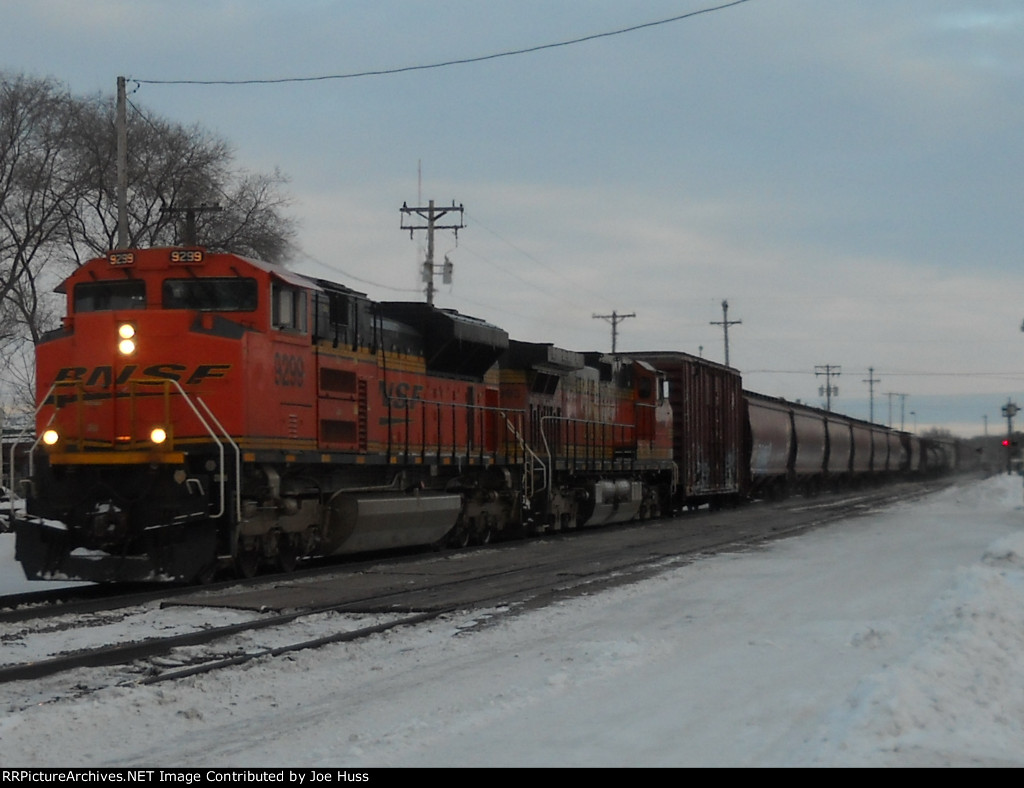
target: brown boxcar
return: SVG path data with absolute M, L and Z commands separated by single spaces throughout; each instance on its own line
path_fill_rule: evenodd
M 742 467 L 746 461 L 743 455 L 744 408 L 741 376 L 738 370 L 684 353 L 669 351 L 629 353 L 631 358 L 645 361 L 664 374 L 669 387 L 669 397 L 673 412 L 673 455 L 679 470 L 680 480 L 676 497 L 677 505 L 693 507 L 706 503 L 717 503 L 738 497 L 741 493 Z

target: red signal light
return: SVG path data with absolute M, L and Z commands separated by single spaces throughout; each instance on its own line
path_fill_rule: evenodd
M 1010 446 L 1010 440 L 1006 439 L 1005 438 L 1002 442 L 1002 444 L 1005 448 L 1006 447 Z

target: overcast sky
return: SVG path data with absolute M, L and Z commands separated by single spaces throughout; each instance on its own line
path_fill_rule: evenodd
M 722 300 L 729 302 L 730 360 L 754 391 L 820 404 L 818 366 L 840 367 L 833 409 L 867 419 L 869 368 L 875 369 L 875 420 L 923 428 L 937 423 L 969 434 L 1006 429 L 999 410 L 1009 397 L 1024 406 L 1024 273 L 1021 253 L 1024 215 L 1024 4 L 1013 0 L 751 0 L 679 19 L 727 0 L 449 0 L 444 3 L 383 0 L 0 0 L 0 69 L 61 80 L 76 94 L 114 93 L 117 75 L 128 76 L 132 105 L 182 124 L 198 124 L 233 143 L 239 166 L 285 173 L 300 231 L 294 269 L 356 286 L 378 300 L 423 299 L 419 270 L 425 239 L 400 231 L 400 206 L 428 202 L 465 205 L 465 230 L 439 236 L 436 251 L 456 264 L 453 285 L 438 284 L 436 303 L 501 324 L 513 337 L 580 350 L 610 350 L 611 325 L 595 315 L 636 314 L 619 322 L 618 350 L 675 349 L 723 361 Z M 158 80 L 274 80 L 358 74 L 469 59 L 595 36 L 675 18 L 661 24 L 528 53 L 404 73 L 266 84 L 153 84 Z

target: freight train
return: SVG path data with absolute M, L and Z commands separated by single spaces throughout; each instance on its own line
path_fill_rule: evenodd
M 80 266 L 61 286 L 68 306 L 61 325 L 37 343 L 37 440 L 23 487 L 26 511 L 15 517 L 16 555 L 28 579 L 203 581 L 228 568 L 245 577 L 267 569 L 289 571 L 306 558 L 429 545 L 485 543 L 493 538 L 623 522 L 764 495 L 950 468 L 956 463 L 951 446 L 929 446 L 910 435 L 744 391 L 738 370 L 680 352 L 582 353 L 513 339 L 489 322 L 424 303 L 375 301 L 349 287 L 236 255 L 193 247 L 118 250 Z

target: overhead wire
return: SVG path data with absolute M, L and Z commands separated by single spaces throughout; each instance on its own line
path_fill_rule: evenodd
M 394 292 L 407 293 L 419 293 L 422 291 L 417 288 L 402 288 L 384 284 L 354 275 L 343 269 L 335 265 L 327 263 L 302 249 L 296 245 L 293 250 L 304 259 L 325 269 L 333 273 L 342 275 L 348 279 L 367 285 Z
M 297 83 L 353 79 L 366 77 L 390 75 L 476 63 L 575 45 L 604 38 L 622 35 L 642 30 L 665 25 L 750 2 L 750 0 L 733 0 L 714 6 L 698 9 L 666 18 L 566 40 L 483 55 L 450 60 L 434 63 L 354 72 L 303 77 L 289 77 L 262 79 L 218 80 L 128 78 L 137 88 L 143 84 L 154 85 L 247 85 Z M 350 275 L 311 256 L 300 250 L 301 254 L 313 262 L 329 270 L 345 274 L 356 281 L 389 290 L 403 292 L 412 291 L 382 284 Z M 497 233 L 484 226 L 493 235 L 546 269 L 565 279 L 557 270 L 503 238 Z M 508 271 L 503 272 L 528 284 L 525 280 Z M 502 270 L 499 266 L 477 254 L 480 258 Z M 570 283 L 576 289 L 580 289 L 579 283 Z M 146 116 L 133 104 L 141 116 Z
M 545 50 L 570 46 L 604 38 L 622 35 L 691 18 L 696 16 L 719 11 L 745 3 L 751 0 L 734 0 L 716 6 L 703 8 L 668 18 L 562 41 L 477 56 L 455 59 L 434 63 L 346 73 L 303 77 L 227 80 L 171 79 L 153 79 L 129 78 L 134 84 L 165 85 L 250 85 L 296 83 L 353 79 L 389 75 L 469 64 L 533 53 Z

